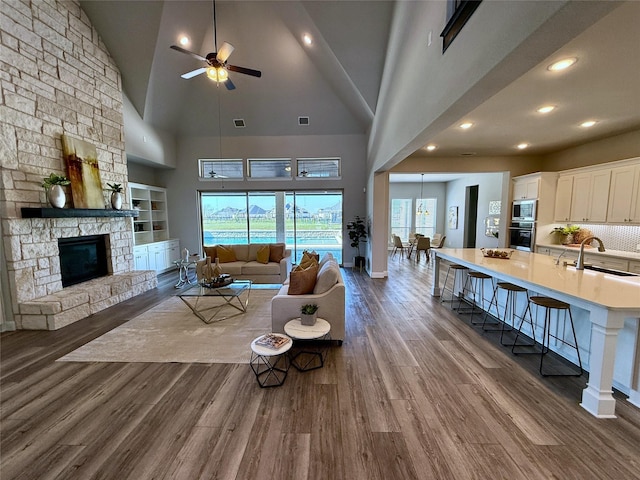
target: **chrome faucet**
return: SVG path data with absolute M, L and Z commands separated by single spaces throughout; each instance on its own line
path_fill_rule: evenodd
M 582 241 L 580 247 L 578 258 L 576 262 L 576 267 L 575 265 L 576 270 L 584 270 L 584 248 L 586 243 L 595 240 L 599 243 L 598 250 L 600 252 L 604 252 L 605 250 L 603 242 L 597 237 L 593 236 L 589 236 Z
M 559 254 L 555 261 L 555 265 L 559 265 L 560 261 L 560 258 L 564 256 L 567 252 L 567 250 L 565 249 Z M 566 261 L 565 264 L 566 266 Z

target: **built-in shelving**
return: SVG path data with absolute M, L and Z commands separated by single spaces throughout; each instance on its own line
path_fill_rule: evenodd
M 134 183 L 129 183 L 129 190 L 132 207 L 138 214 L 133 223 L 134 245 L 140 245 L 169 240 L 169 235 L 166 196 L 166 191 L 164 188 Z

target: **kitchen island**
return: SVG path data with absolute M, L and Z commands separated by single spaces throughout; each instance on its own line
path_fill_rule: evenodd
M 440 260 L 444 259 L 492 276 L 496 280 L 507 281 L 523 287 L 537 294 L 551 297 L 566 302 L 587 312 L 591 328 L 589 355 L 589 380 L 583 392 L 581 406 L 595 416 L 601 418 L 615 418 L 615 400 L 612 396 L 614 364 L 616 353 L 618 332 L 623 328 L 626 319 L 633 319 L 635 330 L 631 358 L 632 364 L 629 392 L 629 401 L 640 408 L 640 362 L 638 324 L 640 320 L 640 276 L 624 277 L 588 270 L 577 271 L 574 267 L 555 265 L 555 259 L 551 256 L 519 251 L 514 251 L 510 259 L 486 258 L 480 249 L 438 249 L 435 253 L 432 295 L 440 297 Z

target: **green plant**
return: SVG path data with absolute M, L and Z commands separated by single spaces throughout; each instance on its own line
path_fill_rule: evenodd
M 318 306 L 315 304 L 306 304 L 301 307 L 301 313 L 306 315 L 310 315 L 314 314 L 318 310 Z
M 50 173 L 49 177 L 44 177 L 42 185 L 44 188 L 48 188 L 54 185 L 58 185 L 65 186 L 71 183 L 67 177 L 63 175 L 58 175 L 54 173 Z
M 360 247 L 360 243 L 366 240 L 367 236 L 366 228 L 364 220 L 360 217 L 356 216 L 353 221 L 352 221 L 347 224 L 347 228 L 349 233 L 349 237 L 351 241 L 350 246 L 358 250 L 358 256 L 361 256 Z
M 123 192 L 123 188 L 121 184 L 113 183 L 115 184 L 107 183 L 107 185 L 112 192 L 121 193 Z
M 558 233 L 562 235 L 568 235 L 577 233 L 581 228 L 580 226 L 576 225 L 568 225 L 564 227 L 555 227 L 552 231 L 551 233 Z

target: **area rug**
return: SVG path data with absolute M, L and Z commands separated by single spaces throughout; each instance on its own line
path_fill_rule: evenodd
M 78 362 L 158 362 L 197 363 L 249 363 L 250 355 L 250 343 L 254 338 L 271 331 L 271 316 L 270 301 L 278 290 L 254 288 L 251 292 L 247 313 L 214 323 L 205 324 L 177 297 L 172 297 L 122 325 L 62 357 L 57 361 Z M 205 300 L 215 302 L 220 299 L 208 298 Z M 229 307 L 225 307 L 230 314 L 235 312 Z

